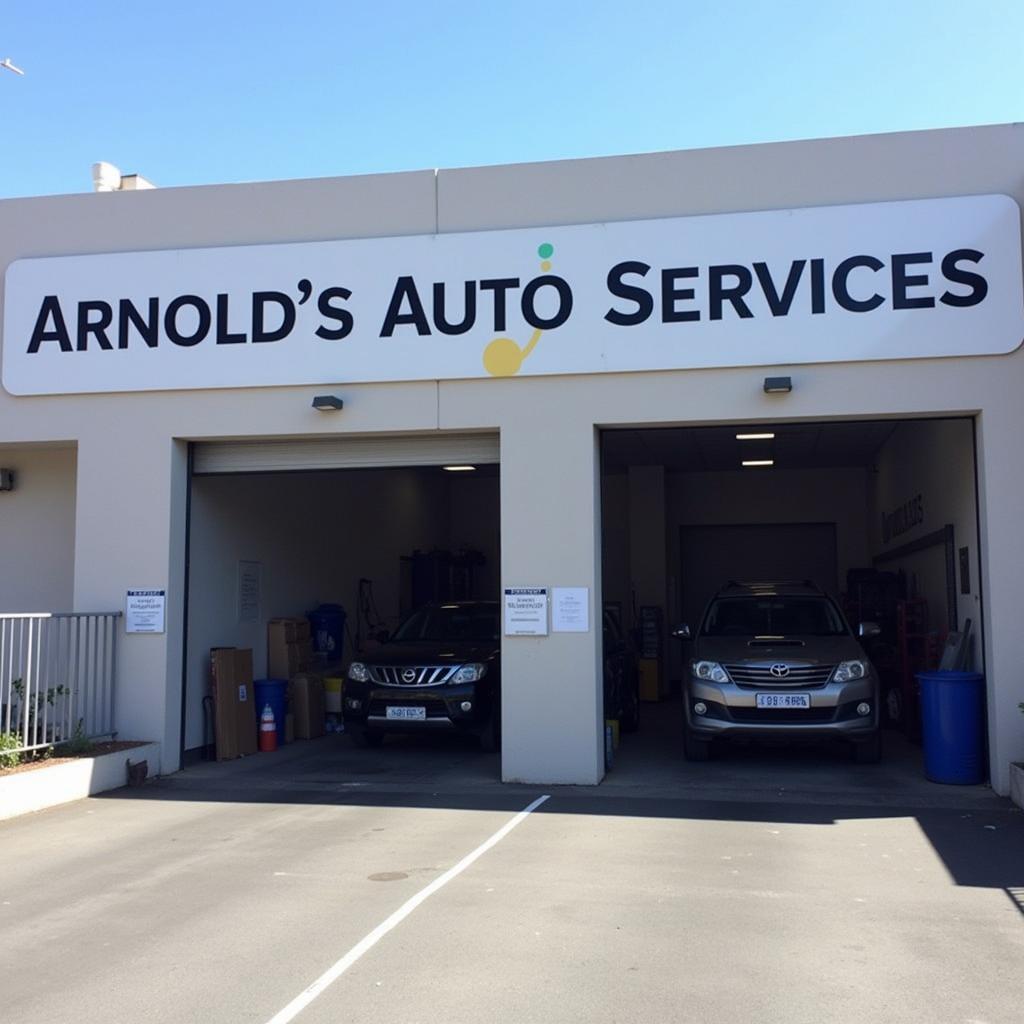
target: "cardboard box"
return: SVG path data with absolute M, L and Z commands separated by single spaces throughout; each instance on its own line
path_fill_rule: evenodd
M 215 713 L 215 730 L 217 761 L 228 760 L 255 753 L 257 749 L 256 717 L 254 703 L 252 657 L 251 649 L 219 648 L 211 651 L 211 668 Z
M 308 619 L 273 619 L 268 622 L 268 641 L 267 674 L 268 678 L 287 679 L 309 667 L 314 661 Z
M 290 696 L 290 705 L 294 719 L 295 739 L 308 739 L 322 736 L 325 731 L 325 698 L 323 680 L 317 673 L 298 673 L 291 679 Z
M 308 619 L 302 618 L 275 618 L 268 621 L 268 642 L 289 643 L 297 642 L 311 639 L 311 631 Z

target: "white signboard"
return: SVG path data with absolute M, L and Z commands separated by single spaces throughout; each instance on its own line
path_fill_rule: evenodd
M 126 633 L 165 633 L 165 623 L 166 590 L 128 590 L 126 600 Z
M 387 238 L 21 259 L 6 271 L 2 385 L 13 394 L 22 395 L 500 377 L 980 355 L 1010 353 L 1024 338 L 1019 207 L 1006 195 L 989 195 L 570 226 Z
M 504 593 L 504 632 L 506 636 L 548 636 L 548 588 L 505 588 Z
M 259 621 L 260 616 L 261 594 L 261 563 L 256 561 L 243 561 L 238 562 L 238 621 L 242 623 Z
M 555 587 L 553 591 L 552 614 L 552 629 L 556 632 L 587 632 L 589 628 L 589 589 L 584 587 Z

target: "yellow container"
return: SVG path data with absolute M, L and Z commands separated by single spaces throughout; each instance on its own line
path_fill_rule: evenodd
M 340 676 L 331 676 L 323 678 L 325 697 L 325 712 L 339 714 L 342 712 L 342 698 L 344 686 L 344 678 Z

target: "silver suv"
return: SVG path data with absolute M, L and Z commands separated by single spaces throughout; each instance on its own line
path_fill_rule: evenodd
M 810 582 L 740 582 L 732 581 L 711 600 L 695 636 L 687 625 L 677 626 L 672 635 L 693 642 L 684 685 L 685 724 L 684 751 L 689 760 L 706 760 L 715 737 L 839 737 L 851 740 L 856 761 L 874 762 L 880 759 L 879 680 L 876 672 L 836 603 Z M 860 638 L 879 634 L 875 623 L 861 623 L 858 628 Z

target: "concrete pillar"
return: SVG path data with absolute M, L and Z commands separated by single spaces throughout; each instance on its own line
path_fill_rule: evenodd
M 1024 519 L 1024 491 L 1020 484 L 1019 414 L 1012 404 L 1002 402 L 978 418 L 978 457 L 979 513 L 982 543 L 981 553 L 985 663 L 988 697 L 987 708 L 991 781 L 994 789 L 1003 796 L 1009 793 L 1009 763 L 1024 760 L 1024 713 L 1017 707 L 1024 697 L 1024 632 L 1020 627 L 1020 611 L 1024 606 L 1024 546 L 1019 528 Z M 973 538 L 965 538 L 962 543 L 973 544 Z
M 86 437 L 79 442 L 76 505 L 74 608 L 75 612 L 124 611 L 127 590 L 141 587 L 167 590 L 166 633 L 125 635 L 123 618 L 118 631 L 117 689 L 115 699 L 115 723 L 120 738 L 159 741 L 162 746 L 162 764 L 150 768 L 166 772 L 179 768 L 184 559 L 187 449 L 184 443 L 149 435 L 143 423 L 115 434 Z
M 596 784 L 604 775 L 603 700 L 601 633 L 599 464 L 595 430 L 591 424 L 569 422 L 556 406 L 536 408 L 501 433 L 501 536 L 502 586 L 573 586 L 590 588 L 590 631 L 585 633 L 551 633 L 546 637 L 502 637 L 503 780 L 539 783 Z

